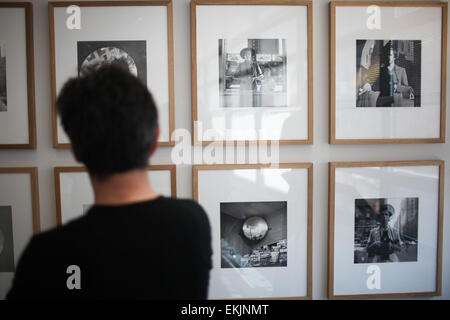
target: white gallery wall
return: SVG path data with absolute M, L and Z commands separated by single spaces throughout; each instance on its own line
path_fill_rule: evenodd
M 371 145 L 332 145 L 328 144 L 329 128 L 329 0 L 313 0 L 313 59 L 314 145 L 280 146 L 279 162 L 312 162 L 314 166 L 313 205 L 313 299 L 327 299 L 328 241 L 328 161 L 383 161 L 406 160 L 444 160 L 446 164 L 444 195 L 444 213 L 442 275 L 442 296 L 430 299 L 450 299 L 450 135 L 450 110 L 447 103 L 447 126 L 446 143 L 429 144 Z M 41 229 L 45 230 L 56 226 L 56 211 L 53 167 L 77 165 L 69 149 L 54 149 L 52 142 L 50 71 L 50 55 L 48 13 L 47 1 L 33 0 L 34 18 L 34 46 L 37 146 L 36 150 L 0 150 L 0 167 L 37 166 L 39 175 L 39 192 Z M 173 0 L 174 52 L 175 127 L 191 131 L 191 54 L 190 31 L 190 0 Z M 177 170 L 177 196 L 185 198 L 192 198 L 192 165 L 178 165 Z M 151 164 L 170 164 L 172 147 L 161 147 L 151 159 Z M 447 100 L 450 100 L 450 79 L 447 79 Z M 450 74 L 450 63 L 447 63 L 447 78 Z

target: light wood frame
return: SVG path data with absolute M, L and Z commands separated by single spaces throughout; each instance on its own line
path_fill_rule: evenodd
M 225 170 L 248 169 L 276 169 L 281 168 L 304 169 L 308 169 L 308 192 L 307 215 L 307 274 L 307 295 L 299 297 L 288 297 L 266 298 L 257 298 L 255 299 L 264 300 L 312 300 L 312 272 L 313 262 L 312 258 L 313 238 L 313 163 L 279 163 L 275 167 L 269 164 L 228 164 L 206 165 L 193 165 L 193 198 L 197 203 L 199 199 L 198 180 L 198 172 L 204 170 Z M 251 300 L 255 298 L 246 298 L 244 300 Z
M 242 145 L 242 143 L 246 145 L 256 144 L 259 140 L 226 140 L 204 141 L 199 141 L 197 135 L 198 130 L 195 124 L 198 120 L 197 77 L 197 52 L 196 19 L 196 6 L 201 5 L 229 5 L 234 6 L 245 5 L 268 6 L 307 6 L 307 29 L 308 38 L 307 42 L 308 50 L 308 75 L 307 79 L 308 83 L 308 138 L 303 140 L 278 140 L 279 145 L 306 145 L 313 144 L 313 13 L 312 0 L 219 0 L 191 0 L 191 70 L 192 92 L 192 144 L 205 146 L 210 144 L 225 143 L 228 145 Z
M 410 2 L 402 1 L 398 2 L 392 1 L 387 2 L 375 1 L 364 1 L 360 2 L 352 1 L 331 1 L 329 5 L 330 7 L 330 100 L 330 109 L 329 138 L 330 144 L 402 144 L 425 143 L 444 143 L 446 135 L 446 83 L 447 61 L 447 40 L 448 8 L 448 3 L 444 2 Z M 336 50 L 336 35 L 335 31 L 336 17 L 336 7 L 341 6 L 368 6 L 375 5 L 382 7 L 442 7 L 442 30 L 441 69 L 441 92 L 440 123 L 440 137 L 436 138 L 405 138 L 383 139 L 336 139 L 336 111 L 335 107 L 336 89 L 336 58 L 335 54 Z
M 80 166 L 69 166 L 65 167 L 59 166 L 61 167 L 54 167 L 54 180 L 55 188 L 56 210 L 57 224 L 60 225 L 62 224 L 62 211 L 61 194 L 60 173 L 67 173 L 82 172 L 87 173 L 87 168 Z M 176 175 L 176 165 L 151 165 L 147 167 L 148 171 L 170 171 L 171 187 L 171 198 L 177 198 Z
M 404 298 L 421 297 L 440 296 L 442 287 L 442 256 L 443 234 L 443 218 L 444 196 L 444 186 L 445 166 L 444 161 L 438 160 L 432 160 L 428 161 L 395 161 L 373 162 L 329 162 L 329 216 L 328 263 L 328 299 L 351 299 L 355 298 L 359 299 L 382 298 Z M 394 166 L 439 166 L 439 186 L 438 209 L 438 222 L 437 249 L 436 282 L 436 290 L 433 292 L 393 293 L 385 294 L 367 294 L 345 295 L 334 295 L 334 249 L 335 221 L 335 168 L 365 167 L 392 167 Z
M 76 5 L 82 7 L 102 7 L 125 6 L 167 6 L 167 12 L 168 57 L 168 76 L 169 110 L 169 141 L 158 142 L 158 146 L 173 146 L 176 144 L 172 139 L 172 135 L 175 128 L 174 90 L 174 57 L 173 34 L 173 11 L 172 0 L 160 0 L 156 1 L 89 1 L 57 2 L 49 2 L 48 7 L 50 39 L 51 90 L 52 116 L 53 138 L 53 144 L 54 148 L 67 149 L 71 147 L 71 143 L 58 143 L 58 127 L 56 107 L 56 99 L 57 95 L 56 88 L 56 75 L 55 52 L 54 12 L 54 8 L 59 7 L 67 7 L 72 5 Z
M 25 20 L 26 25 L 25 27 L 26 33 L 25 37 L 26 41 L 26 58 L 27 80 L 28 124 L 28 143 L 22 144 L 0 144 L 0 149 L 36 149 L 36 131 L 35 108 L 35 89 L 34 66 L 34 52 L 33 19 L 33 7 L 31 2 L 0 2 L 0 9 L 5 8 L 23 8 L 25 11 Z
M 38 171 L 37 167 L 4 167 L 0 169 L 0 174 L 30 174 L 30 183 L 31 187 L 30 190 L 31 196 L 32 220 L 33 230 L 33 234 L 38 234 L 40 231 L 40 227 L 39 194 L 38 175 Z

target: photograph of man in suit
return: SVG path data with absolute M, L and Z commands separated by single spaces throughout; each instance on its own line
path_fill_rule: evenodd
M 394 49 L 391 42 L 388 42 L 383 49 L 384 60 L 380 67 L 380 89 L 381 93 L 377 105 L 382 106 L 399 106 L 408 102 L 401 99 L 414 99 L 413 90 L 411 86 L 409 86 L 406 69 L 396 64 L 397 53 Z

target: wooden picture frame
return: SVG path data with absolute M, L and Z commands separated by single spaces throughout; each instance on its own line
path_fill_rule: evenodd
M 444 202 L 444 161 L 433 160 L 429 161 L 395 161 L 373 162 L 329 162 L 329 230 L 328 249 L 329 253 L 328 268 L 328 299 L 408 298 L 437 296 L 441 295 L 442 281 L 443 210 Z M 363 259 L 362 251 L 368 252 L 369 244 L 373 229 L 371 230 L 366 247 L 359 247 L 358 243 L 365 244 L 364 240 L 357 235 L 357 227 L 360 231 L 362 226 L 357 218 L 359 201 L 363 198 L 364 202 L 372 200 L 381 200 L 397 212 L 397 216 L 391 214 L 389 224 L 393 229 L 402 230 L 398 237 L 406 248 L 402 247 L 393 250 L 398 259 L 393 260 L 389 257 L 376 262 Z M 399 211 L 398 198 L 403 200 L 407 197 L 417 197 L 416 205 L 405 208 L 404 201 L 401 205 L 403 211 Z M 375 266 L 378 268 L 377 274 L 379 287 L 369 287 L 369 276 L 376 274 L 368 268 Z M 418 291 L 406 288 L 404 278 L 399 272 L 401 266 L 409 279 L 411 288 L 418 287 Z M 338 237 L 343 237 L 347 248 L 335 243 Z M 425 261 L 432 251 L 437 260 Z M 426 228 L 435 230 L 436 234 L 427 235 Z M 417 175 L 426 171 L 430 173 L 426 178 Z M 408 223 L 412 233 L 403 233 Z M 379 213 L 383 210 L 375 206 L 372 213 Z M 348 270 L 353 275 L 346 278 L 344 270 Z M 346 294 L 336 294 L 336 287 Z M 430 286 L 431 290 L 419 290 L 425 286 Z M 360 182 L 353 181 L 352 175 L 359 178 Z M 386 194 L 395 195 L 392 199 L 387 199 Z M 415 241 L 408 243 L 407 239 L 413 239 L 415 234 Z M 339 260 L 335 259 L 337 249 L 339 253 Z M 431 200 L 426 197 L 427 193 L 431 194 Z M 353 209 L 344 204 L 354 205 Z M 378 185 L 378 190 L 374 190 L 374 185 Z M 396 196 L 397 206 L 393 205 Z M 396 281 L 401 284 L 395 288 Z M 371 174 L 367 178 L 362 174 Z M 433 246 L 433 238 L 437 244 Z M 336 272 L 336 262 L 339 266 Z M 423 180 L 428 181 L 420 185 Z M 418 273 L 421 277 L 414 277 Z M 351 242 L 353 247 L 349 248 Z M 418 272 L 418 268 L 423 268 Z
M 166 20 L 166 29 L 148 33 L 149 26 L 143 27 L 145 23 L 154 24 L 150 27 L 159 26 L 159 22 L 152 22 L 156 19 L 145 19 L 138 15 L 134 23 L 139 30 L 141 36 L 146 29 L 146 41 L 125 39 L 106 40 L 106 42 L 114 43 L 118 46 L 126 46 L 134 51 L 134 60 L 142 60 L 140 69 L 145 71 L 137 75 L 140 77 L 145 74 L 141 80 L 146 81 L 157 104 L 159 115 L 159 122 L 161 130 L 158 146 L 175 146 L 171 136 L 175 128 L 174 89 L 174 64 L 173 31 L 173 11 L 172 0 L 160 0 L 158 1 L 98 1 L 48 2 L 50 37 L 51 81 L 53 140 L 53 148 L 70 148 L 70 142 L 60 140 L 68 140 L 67 137 L 60 137 L 62 129 L 59 123 L 55 105 L 59 87 L 70 77 L 77 76 L 71 72 L 63 71 L 68 75 L 63 79 L 59 79 L 57 62 L 59 58 L 56 52 L 58 48 L 58 35 L 55 30 L 58 22 L 55 16 L 55 10 L 75 5 L 81 8 L 82 23 L 86 24 L 86 10 L 94 10 L 98 8 L 112 10 L 118 7 L 126 7 L 130 10 L 137 7 L 155 8 L 160 7 L 166 11 L 166 15 L 161 15 L 157 12 L 152 13 L 158 19 Z M 156 45 L 162 53 L 150 66 L 151 53 L 149 42 L 150 36 L 152 40 L 167 43 L 167 45 Z M 99 46 L 95 43 L 105 42 L 98 39 L 94 40 L 95 35 L 91 35 L 84 33 L 82 39 L 78 38 L 72 41 L 82 42 L 86 44 L 84 50 L 93 43 L 92 46 Z M 104 34 L 107 38 L 114 34 L 124 35 L 118 26 L 117 30 L 113 28 Z M 126 16 L 126 11 L 114 13 L 122 18 Z M 139 44 L 143 48 L 136 49 L 138 42 L 145 42 L 145 45 Z M 132 23 L 123 21 L 123 29 Z M 131 11 L 131 15 L 145 14 Z M 152 75 L 146 70 L 153 68 Z M 64 24 L 60 30 L 67 29 Z M 74 32 L 81 31 L 83 27 L 79 30 L 70 30 Z M 131 44 L 124 44 L 132 41 L 136 42 Z M 126 49 L 120 48 L 127 54 Z M 94 13 L 93 17 L 98 18 Z M 67 12 L 67 17 L 71 16 Z
M 0 299 L 4 299 L 13 281 L 14 275 L 17 269 L 17 264 L 23 252 L 29 243 L 32 237 L 40 232 L 39 194 L 38 179 L 38 169 L 35 167 L 2 167 L 0 170 L 0 184 L 2 192 L 0 196 L 0 236 L 1 240 L 0 257 L 0 281 L 2 284 L 0 287 Z
M 4 167 L 0 169 L 0 174 L 13 174 L 17 173 L 18 174 L 24 173 L 30 175 L 31 192 L 32 206 L 33 233 L 37 235 L 40 231 L 40 219 L 39 192 L 38 175 L 38 171 L 37 167 Z
M 5 123 L 0 123 L 2 128 L 1 137 L 7 136 L 6 140 L 0 139 L 0 149 L 36 149 L 36 131 L 35 108 L 35 90 L 34 67 L 34 48 L 33 25 L 33 7 L 31 2 L 0 2 L 0 12 L 5 9 L 24 9 L 24 25 L 17 29 L 24 31 L 23 38 L 23 44 L 18 45 L 14 44 L 14 52 L 9 52 L 9 56 L 5 60 L 5 67 L 6 74 L 0 74 L 0 77 L 4 76 L 6 86 L 5 91 L 11 93 L 13 104 L 12 108 L 23 108 L 21 115 L 15 112 L 13 119 L 4 119 Z M 24 87 L 22 91 L 17 93 L 12 89 L 8 90 L 10 86 L 7 85 L 7 81 L 8 77 L 14 77 L 14 83 L 23 83 Z M 12 134 L 6 134 L 4 126 L 7 131 L 14 132 L 22 127 L 28 130 L 27 137 L 23 137 Z M 24 68 L 24 70 L 19 69 L 14 72 L 8 72 L 8 65 L 10 60 L 13 61 L 11 68 Z M 19 115 L 23 117 L 22 121 L 18 123 L 14 120 Z M 2 53 L 1 38 L 0 40 L 0 60 L 5 53 Z M 22 72 L 26 74 L 24 79 L 17 79 Z M 11 43 L 7 43 L 4 50 L 7 51 L 8 46 L 12 48 Z M 17 27 L 9 25 L 9 27 L 3 30 L 9 30 Z M 14 97 L 22 99 L 25 101 L 14 101 Z M 20 58 L 24 54 L 23 61 L 15 61 Z M 23 53 L 15 51 L 23 48 Z M 9 15 L 11 19 L 16 19 L 17 17 Z M 20 23 L 20 19 L 17 19 L 16 23 Z M 8 124 L 13 127 L 8 129 Z M 0 38 L 3 36 L 0 31 Z M 19 41 L 22 39 L 13 39 Z
M 229 164 L 207 165 L 193 165 L 193 199 L 203 206 L 208 214 L 212 230 L 213 252 L 219 252 L 218 255 L 221 256 L 221 247 L 225 241 L 220 234 L 220 242 L 214 241 L 219 239 L 215 233 L 219 232 L 216 228 L 222 229 L 221 222 L 217 222 L 216 210 L 210 208 L 212 200 L 214 203 L 217 199 L 220 203 L 219 216 L 222 216 L 222 204 L 233 205 L 240 202 L 240 197 L 246 197 L 246 193 L 251 192 L 248 187 L 239 188 L 239 183 L 232 183 L 231 180 L 220 180 L 223 179 L 229 179 L 232 175 L 232 171 L 243 173 L 242 177 L 251 184 L 254 175 L 263 174 L 267 177 L 271 174 L 294 174 L 289 181 L 293 181 L 296 178 L 302 177 L 304 184 L 295 190 L 304 190 L 304 193 L 293 195 L 286 190 L 275 196 L 273 191 L 267 190 L 267 194 L 258 193 L 256 182 L 253 189 L 259 194 L 247 200 L 251 202 L 271 202 L 277 200 L 286 201 L 288 210 L 286 218 L 291 221 L 291 228 L 288 224 L 287 231 L 287 248 L 291 248 L 289 244 L 295 243 L 289 232 L 293 232 L 293 224 L 297 225 L 300 220 L 305 224 L 299 230 L 295 229 L 297 236 L 302 233 L 302 239 L 306 242 L 306 246 L 292 251 L 293 252 L 301 251 L 301 258 L 294 260 L 300 264 L 305 263 L 302 267 L 297 266 L 284 270 L 284 275 L 290 274 L 290 280 L 284 287 L 290 287 L 291 292 L 298 288 L 293 288 L 296 284 L 301 283 L 304 288 L 305 295 L 257 296 L 246 296 L 244 291 L 249 289 L 243 286 L 244 290 L 240 292 L 237 287 L 232 287 L 232 279 L 227 279 L 230 281 L 227 288 L 236 294 L 232 296 L 209 297 L 212 299 L 273 299 L 296 300 L 307 300 L 312 299 L 312 253 L 313 231 L 313 163 L 281 163 L 276 166 L 261 164 Z M 221 189 L 221 196 L 216 199 L 209 194 L 202 197 L 202 190 L 199 189 L 202 183 L 200 174 L 209 172 L 220 173 L 221 171 L 223 175 L 213 178 L 215 185 L 221 184 L 221 188 L 229 187 L 233 184 L 232 189 L 229 193 Z M 225 270 L 222 262 L 213 254 L 213 263 L 211 279 L 210 295 L 214 295 L 217 290 L 217 273 L 221 270 Z M 246 268 L 244 272 L 238 272 L 240 268 L 246 267 L 241 265 L 232 269 L 234 275 L 241 277 L 247 273 L 249 276 L 252 268 Z M 294 210 L 301 218 L 296 217 L 292 210 L 295 202 L 300 201 L 304 207 Z M 289 266 L 289 259 L 295 255 L 290 256 L 287 252 L 287 266 Z M 304 277 L 304 283 L 295 277 L 300 274 L 300 278 Z M 259 272 L 264 273 L 265 268 L 256 268 Z M 233 284 L 244 283 L 242 278 Z M 272 275 L 267 281 L 273 280 L 277 276 Z M 258 293 L 263 292 L 263 288 L 259 288 Z M 208 188 L 209 191 L 215 188 Z M 221 277 L 226 277 L 224 273 Z M 227 185 L 228 181 L 232 184 Z M 301 171 L 305 169 L 306 173 Z M 226 275 L 230 276 L 230 272 Z
M 367 1 L 330 1 L 330 126 L 329 138 L 330 144 L 392 144 L 441 143 L 445 142 L 446 130 L 446 83 L 447 61 L 447 19 L 448 4 L 444 2 L 423 2 L 401 1 L 397 2 Z M 383 66 L 391 63 L 387 61 L 389 54 L 385 49 L 389 45 L 393 51 L 393 65 L 402 64 L 403 74 L 400 79 L 396 70 L 392 86 L 387 79 L 389 74 Z M 356 64 L 352 59 L 356 51 Z M 411 19 L 416 22 L 411 26 Z
M 192 61 L 191 65 L 192 81 L 192 121 L 193 145 L 224 144 L 231 145 L 244 143 L 246 145 L 258 143 L 258 141 L 266 141 L 271 140 L 276 142 L 281 145 L 306 145 L 313 144 L 313 24 L 312 1 L 292 0 L 260 0 L 256 1 L 246 0 L 191 0 L 191 57 Z M 218 118 L 225 117 L 224 121 L 228 123 L 232 122 L 232 114 L 220 109 L 224 109 L 231 106 L 231 109 L 245 105 L 241 99 L 239 103 L 235 102 L 237 96 L 243 97 L 246 93 L 240 89 L 238 93 L 232 93 L 229 104 L 223 102 L 227 95 L 226 90 L 226 84 L 221 84 L 216 88 L 210 86 L 210 79 L 204 80 L 205 84 L 199 85 L 198 79 L 204 79 L 204 76 L 213 72 L 213 77 L 217 76 L 219 83 L 226 83 L 224 74 L 229 71 L 221 71 L 220 65 L 216 75 L 208 61 L 198 62 L 203 59 L 198 53 L 203 51 L 203 41 L 207 41 L 197 34 L 199 30 L 211 29 L 214 25 L 213 22 L 220 26 L 220 22 L 213 21 L 209 22 L 202 22 L 203 24 L 198 27 L 199 19 L 203 18 L 199 12 L 199 8 L 214 8 L 217 6 L 221 6 L 226 9 L 238 11 L 247 6 L 254 6 L 255 12 L 245 14 L 257 14 L 255 10 L 277 10 L 275 8 L 283 8 L 287 10 L 290 8 L 305 8 L 306 12 L 304 12 L 305 20 L 304 30 L 300 30 L 304 33 L 304 42 L 297 45 L 305 51 L 300 55 L 304 61 L 296 63 L 305 65 L 308 70 L 302 70 L 301 80 L 289 75 L 289 81 L 294 78 L 298 88 L 285 79 L 282 85 L 286 94 L 290 100 L 295 100 L 297 104 L 291 102 L 281 103 L 281 107 L 277 107 L 277 103 L 266 105 L 265 101 L 261 104 L 255 105 L 256 97 L 259 93 L 253 92 L 252 104 L 250 108 L 244 107 L 244 109 L 251 109 L 257 106 L 267 109 L 267 114 L 261 113 L 248 113 L 254 117 L 270 117 L 270 107 L 274 107 L 272 112 L 281 112 L 284 107 L 288 109 L 291 113 L 284 121 L 284 125 L 275 129 L 267 128 L 267 131 L 272 130 L 272 133 L 263 134 L 257 131 L 256 126 L 250 132 L 244 136 L 237 133 L 231 138 L 223 137 L 228 134 L 227 131 L 232 131 L 235 129 L 224 128 L 220 128 L 222 138 L 216 139 L 199 139 L 200 128 L 207 132 L 210 130 L 216 130 L 209 121 L 206 128 L 198 123 L 211 118 L 211 113 L 202 117 L 200 108 L 204 107 L 208 109 L 215 108 L 217 109 Z M 293 39 L 291 34 L 289 39 L 281 39 L 282 34 L 272 34 L 272 38 L 279 37 L 276 39 L 254 39 L 254 42 L 263 41 L 279 41 L 278 47 L 285 47 L 287 41 Z M 289 68 L 289 61 L 285 59 L 288 55 L 291 59 L 296 56 L 289 52 L 289 49 L 283 48 L 283 53 L 279 53 L 283 57 L 284 72 L 289 74 L 289 70 L 286 72 L 286 64 Z M 235 41 L 231 39 L 219 39 L 219 56 L 231 55 L 226 52 L 225 45 L 226 40 L 230 42 Z M 210 95 L 206 95 L 207 90 L 203 90 L 203 86 L 208 86 L 209 90 L 217 89 L 219 99 Z M 290 92 L 295 90 L 301 91 L 301 95 L 306 96 L 305 102 Z M 267 91 L 268 99 L 276 100 L 275 93 Z M 243 129 L 237 127 L 236 131 L 243 131 L 247 130 L 250 122 L 246 122 Z M 203 64 L 208 65 L 208 69 L 203 72 L 199 73 L 200 68 Z M 221 37 L 225 37 L 227 33 L 217 31 L 217 35 Z M 222 9 L 220 14 L 214 16 L 223 18 L 224 13 Z M 224 92 L 219 93 L 219 86 L 224 86 Z M 267 121 L 267 123 L 278 123 L 282 120 Z M 202 25 L 206 23 L 209 27 L 202 29 Z M 243 39 L 247 36 L 252 37 L 244 34 L 239 36 Z M 227 11 L 227 14 L 231 14 L 235 20 L 237 17 Z M 274 72 L 271 66 L 262 69 L 269 69 Z M 208 54 L 212 54 L 211 50 L 208 46 Z M 265 79 L 272 79 L 271 74 Z M 296 130 L 300 131 L 292 133 L 287 131 L 294 131 Z M 256 51 L 254 61 L 256 61 L 257 52 Z M 265 44 L 258 44 L 262 48 Z M 275 96 L 270 98 L 270 93 Z M 297 31 L 298 27 L 292 29 Z M 214 45 L 217 46 L 217 39 Z M 297 15 L 296 19 L 301 19 Z M 206 17 L 211 15 L 204 14 Z M 301 110 L 301 116 L 298 110 Z M 211 41 L 209 45 L 213 45 Z M 285 20 L 288 19 L 285 15 Z M 285 138 L 281 137 L 283 134 Z M 285 121 L 287 119 L 291 121 Z
M 67 173 L 83 173 L 87 174 L 86 168 L 81 166 L 70 166 L 68 167 L 54 167 L 54 180 L 55 188 L 56 210 L 57 224 L 62 226 L 66 219 L 63 219 L 62 193 L 61 178 L 62 174 Z M 176 165 L 151 165 L 147 168 L 149 172 L 164 171 L 169 171 L 170 177 L 170 197 L 175 198 L 177 197 L 176 176 Z M 90 185 L 87 178 L 82 183 Z M 67 220 L 69 220 L 74 217 L 70 216 Z M 79 184 L 81 180 L 74 182 Z M 88 205 L 92 205 L 93 203 L 85 203 Z M 90 190 L 85 192 L 91 193 Z M 92 198 L 93 200 L 93 195 L 90 195 Z M 156 190 L 155 186 L 152 187 Z

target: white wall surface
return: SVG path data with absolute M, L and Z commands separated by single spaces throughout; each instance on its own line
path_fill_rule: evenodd
M 314 162 L 313 213 L 313 299 L 327 299 L 328 234 L 328 162 L 337 161 L 446 160 L 444 214 L 442 296 L 430 299 L 450 299 L 450 188 L 448 184 L 450 180 L 450 110 L 447 111 L 447 128 L 446 143 L 440 144 L 367 145 L 332 145 L 328 144 L 329 126 L 329 0 L 314 0 L 313 4 L 314 118 L 314 144 L 309 146 L 280 146 L 280 162 Z M 37 150 L 0 150 L 0 167 L 25 166 L 35 166 L 39 168 L 39 181 L 41 229 L 45 230 L 56 226 L 56 211 L 53 172 L 53 167 L 77 165 L 69 150 L 54 149 L 52 145 L 51 103 L 50 90 L 50 51 L 47 1 L 33 0 L 34 16 L 34 45 L 35 57 Z M 175 127 L 191 130 L 191 68 L 190 33 L 190 0 L 173 0 L 175 92 Z M 190 165 L 179 165 L 177 169 L 177 193 L 179 197 L 192 198 L 192 169 Z M 151 160 L 153 164 L 171 164 L 171 148 L 165 147 L 159 149 Z M 450 79 L 447 79 L 447 100 L 450 100 Z M 448 62 L 447 73 L 450 67 Z

